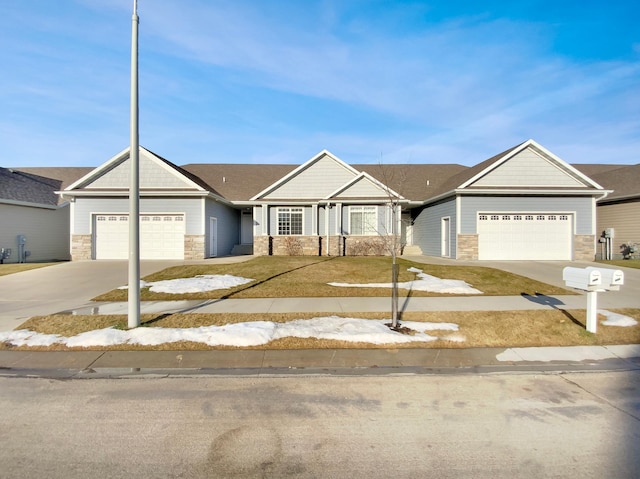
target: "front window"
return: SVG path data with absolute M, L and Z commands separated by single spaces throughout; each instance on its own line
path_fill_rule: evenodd
M 303 235 L 303 208 L 278 208 L 278 235 Z
M 378 235 L 377 226 L 377 206 L 350 206 L 349 210 L 350 220 L 350 235 Z

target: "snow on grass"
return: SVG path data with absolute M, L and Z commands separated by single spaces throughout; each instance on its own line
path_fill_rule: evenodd
M 211 346 L 221 345 L 242 347 L 264 345 L 276 339 L 288 337 L 330 339 L 351 342 L 361 342 L 375 344 L 393 344 L 415 342 L 426 342 L 442 339 L 454 341 L 465 341 L 459 334 L 440 338 L 426 333 L 433 331 L 458 331 L 458 325 L 453 323 L 435 323 L 403 321 L 401 325 L 412 330 L 414 335 L 403 334 L 392 330 L 384 324 L 390 320 L 372 320 L 330 316 L 279 323 L 264 321 L 248 322 L 216 326 L 208 326 L 196 328 L 175 328 L 141 327 L 126 331 L 109 328 L 85 332 L 72 337 L 65 337 L 58 335 L 47 335 L 25 330 L 0 332 L 0 342 L 6 342 L 16 346 L 49 346 L 55 344 L 61 344 L 71 347 L 113 346 L 123 344 L 148 345 L 148 346 L 185 341 L 201 343 Z
M 200 292 L 231 288 L 252 282 L 254 279 L 244 278 L 226 274 L 224 275 L 200 275 L 190 278 L 181 278 L 152 282 L 140 281 L 140 288 L 149 287 L 152 292 L 175 294 L 197 293 Z M 117 289 L 127 289 L 128 286 L 123 286 Z
M 636 320 L 628 316 L 606 310 L 598 310 L 597 312 L 607 317 L 608 318 L 600 323 L 607 326 L 629 327 L 637 325 L 638 323 Z
M 423 273 L 423 271 L 414 267 L 410 267 L 407 271 L 415 273 L 419 279 L 413 281 L 397 283 L 399 288 L 408 290 L 454 294 L 483 294 L 482 292 L 472 287 L 466 282 L 461 280 L 443 279 Z M 357 284 L 332 282 L 328 285 L 339 287 L 360 287 L 391 288 L 393 283 L 373 283 Z

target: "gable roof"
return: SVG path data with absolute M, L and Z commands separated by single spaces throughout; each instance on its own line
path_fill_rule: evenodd
M 613 201 L 618 201 L 623 199 L 640 198 L 640 164 L 636 164 L 603 172 L 594 176 L 593 179 L 607 188 L 614 191 L 600 201 L 602 203 Z
M 279 189 L 284 187 L 289 183 L 301 178 L 315 165 L 321 162 L 325 162 L 331 165 L 334 171 L 340 171 L 350 179 L 358 175 L 358 171 L 330 152 L 324 149 L 309 160 L 252 197 L 251 200 L 257 200 L 269 196 Z M 346 177 L 341 180 L 338 178 L 339 184 L 335 185 L 337 187 L 343 184 Z M 318 199 L 324 197 L 327 193 L 319 195 Z M 307 177 L 307 188 L 310 184 Z
M 58 197 L 55 192 L 61 186 L 61 181 L 12 169 L 9 169 L 0 167 L 0 202 L 33 204 L 35 206 L 42 206 L 55 208 L 58 204 Z
M 404 200 L 404 198 L 390 187 L 382 183 L 374 178 L 366 172 L 360 172 L 359 174 L 339 187 L 337 190 L 327 195 L 324 199 L 328 200 L 332 198 L 341 197 L 351 197 L 360 195 L 365 194 L 367 198 L 372 197 L 372 190 L 374 196 L 385 198 L 393 198 L 399 200 Z M 351 190 L 358 190 L 357 194 Z
M 165 170 L 172 174 L 181 181 L 181 187 L 176 188 L 179 190 L 197 190 L 203 192 L 208 192 L 218 197 L 222 198 L 216 190 L 197 176 L 189 172 L 147 149 L 141 146 L 139 149 L 140 153 L 140 160 L 149 160 L 153 164 L 159 165 Z M 70 194 L 86 188 L 95 183 L 99 183 L 101 179 L 118 168 L 121 168 L 125 163 L 129 161 L 130 153 L 130 148 L 125 148 L 106 162 L 99 166 L 69 185 L 64 190 L 65 194 Z M 121 187 L 111 187 L 113 186 L 102 187 L 103 190 L 127 190 L 129 185 L 128 184 Z M 141 191 L 156 189 L 141 186 Z
M 506 150 L 474 166 L 462 171 L 457 174 L 450 177 L 439 186 L 428 200 L 439 198 L 452 194 L 457 190 L 479 188 L 474 186 L 474 183 L 494 171 L 499 167 L 522 152 L 529 148 L 542 156 L 545 159 L 553 164 L 568 175 L 583 185 L 582 188 L 603 190 L 601 186 L 576 168 L 566 163 L 533 140 L 530 139 L 520 144 Z M 572 189 L 563 186 L 558 188 L 564 190 Z M 545 189 L 555 189 L 552 187 L 545 187 Z M 492 189 L 485 186 L 481 189 Z

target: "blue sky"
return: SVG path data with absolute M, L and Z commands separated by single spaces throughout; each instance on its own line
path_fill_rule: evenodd
M 569 163 L 639 163 L 640 155 L 640 3 L 635 0 L 605 1 L 519 1 L 246 0 L 139 0 L 140 144 L 175 163 L 302 163 L 324 148 L 351 163 L 452 163 L 472 165 L 532 137 Z M 129 89 L 132 0 L 0 0 L 0 136 L 1 166 L 97 166 L 129 145 Z

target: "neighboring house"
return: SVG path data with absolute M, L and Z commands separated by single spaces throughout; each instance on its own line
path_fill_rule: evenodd
M 59 180 L 19 171 L 14 169 L 0 168 L 0 249 L 0 258 L 6 263 L 65 260 L 69 260 L 69 206 L 64 203 L 59 204 L 59 198 L 56 192 L 64 184 Z
M 640 248 L 640 164 L 628 166 L 623 166 L 594 174 L 593 179 L 606 188 L 613 190 L 608 196 L 598 201 L 597 206 L 597 232 L 599 237 L 604 237 L 607 230 L 612 229 L 613 260 L 633 255 L 639 257 L 637 250 L 633 252 L 633 247 Z M 597 258 L 603 257 L 602 251 L 597 251 Z
M 385 241 L 391 233 L 400 235 L 406 251 L 460 259 L 551 260 L 594 259 L 597 234 L 595 216 L 596 200 L 606 196 L 606 189 L 535 142 L 531 139 L 471 168 L 456 164 L 350 165 L 324 149 L 302 165 L 191 164 L 180 167 L 141 147 L 140 153 L 141 258 L 152 259 L 194 259 L 253 252 L 260 255 L 301 253 L 312 255 L 384 254 Z M 71 203 L 72 259 L 118 259 L 127 257 L 128 225 L 129 152 L 127 148 L 61 191 L 61 198 Z

